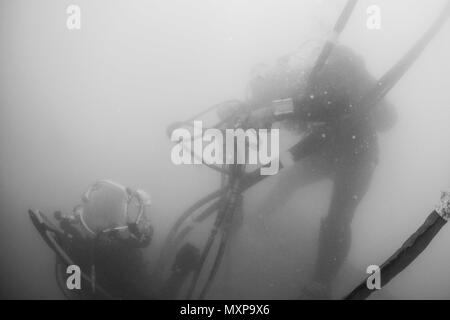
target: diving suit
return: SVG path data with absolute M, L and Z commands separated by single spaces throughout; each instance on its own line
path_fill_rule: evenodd
M 296 122 L 297 127 L 315 136 L 308 145 L 300 144 L 298 149 L 294 148 L 290 151 L 296 164 L 280 173 L 275 187 L 260 206 L 258 212 L 262 220 L 285 204 L 298 189 L 317 181 L 328 178 L 333 181 L 333 189 L 330 206 L 328 212 L 321 225 L 319 237 L 318 254 L 311 287 L 304 289 L 308 298 L 329 298 L 331 294 L 331 285 L 348 254 L 351 242 L 351 223 L 358 205 L 368 190 L 378 159 L 378 148 L 377 133 L 392 128 L 396 120 L 396 113 L 392 105 L 386 100 L 381 100 L 373 111 L 365 110 L 359 103 L 367 92 L 377 85 L 377 81 L 367 70 L 362 59 L 347 47 L 339 46 L 334 49 L 328 61 L 307 88 L 299 86 L 297 90 L 288 87 L 284 96 L 270 97 L 265 96 L 261 98 L 256 89 L 255 100 L 260 104 L 270 104 L 269 100 L 284 98 L 290 93 L 293 108 L 292 112 L 278 114 L 272 111 L 255 112 L 253 121 L 258 126 L 266 126 L 276 121 L 287 119 L 291 122 Z M 349 126 L 344 120 L 356 112 L 363 114 Z

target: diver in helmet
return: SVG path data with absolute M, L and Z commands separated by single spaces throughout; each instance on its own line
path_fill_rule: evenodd
M 70 240 L 64 242 L 66 252 L 81 269 L 89 275 L 89 280 L 84 287 L 89 289 L 84 290 L 87 297 L 95 297 L 92 287 L 98 285 L 105 289 L 111 296 L 125 299 L 132 298 L 146 298 L 150 289 L 143 287 L 149 278 L 142 250 L 150 244 L 154 232 L 149 220 L 150 197 L 143 191 L 126 188 L 119 184 L 108 180 L 103 180 L 93 183 L 84 194 L 80 205 L 76 206 L 71 214 L 63 214 L 59 211 L 54 212 L 54 217 L 59 223 L 59 227 Z
M 82 204 L 76 206 L 71 214 L 64 214 L 60 211 L 54 212 L 54 217 L 59 226 L 54 225 L 39 212 L 30 211 L 30 215 L 34 224 L 49 245 L 57 254 L 57 275 L 58 281 L 63 283 L 60 287 L 69 298 L 85 299 L 102 298 L 129 299 L 164 299 L 175 298 L 186 277 L 192 272 L 198 258 L 198 252 L 195 247 L 186 245 L 175 259 L 175 267 L 166 279 L 162 279 L 159 274 L 152 273 L 144 258 L 143 249 L 150 245 L 153 234 L 153 228 L 149 220 L 150 197 L 143 191 L 124 187 L 117 183 L 103 179 L 92 184 L 82 198 Z M 63 271 L 70 264 L 78 264 L 83 274 L 81 292 L 65 290 L 65 282 L 68 275 Z
M 293 87 L 288 85 L 283 95 L 267 97 L 267 90 L 262 96 L 257 89 L 264 87 L 260 78 L 253 92 L 253 101 L 258 104 L 263 103 L 268 107 L 253 112 L 250 120 L 256 128 L 266 124 L 286 119 L 296 122 L 299 128 L 314 134 L 315 130 L 322 133 L 310 145 L 291 151 L 295 164 L 281 172 L 277 178 L 279 182 L 261 205 L 258 213 L 262 219 L 281 208 L 299 188 L 319 180 L 327 178 L 332 180 L 334 184 L 330 207 L 320 229 L 318 251 L 313 280 L 303 291 L 307 298 L 327 299 L 331 297 L 331 285 L 348 254 L 351 242 L 351 223 L 358 206 L 367 191 L 378 160 L 378 150 L 377 133 L 391 128 L 396 120 L 396 114 L 392 105 L 387 100 L 381 100 L 373 111 L 358 110 L 363 107 L 358 104 L 366 93 L 377 85 L 377 81 L 367 70 L 362 59 L 347 47 L 337 46 L 307 91 L 304 86 L 298 85 L 296 90 L 292 91 Z M 363 112 L 363 116 L 358 118 L 358 122 L 348 127 L 342 120 L 354 112 Z M 277 104 L 270 106 L 270 100 L 288 98 L 282 107 Z
M 126 188 L 112 181 L 103 180 L 93 184 L 83 196 L 83 203 L 75 207 L 71 214 L 64 214 L 60 211 L 55 211 L 54 217 L 59 223 L 60 228 L 70 237 L 81 238 L 99 238 L 107 234 L 111 235 L 131 248 L 145 248 L 150 244 L 153 234 L 153 230 L 148 218 L 148 211 L 150 204 L 150 198 L 144 191 L 140 190 L 135 191 L 129 188 Z

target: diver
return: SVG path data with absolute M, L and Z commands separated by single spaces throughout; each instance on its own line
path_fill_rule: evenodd
M 102 180 L 92 184 L 82 198 L 82 204 L 76 206 L 71 214 L 64 214 L 60 211 L 54 212 L 54 217 L 58 224 L 54 224 L 40 212 L 36 213 L 30 211 L 30 215 L 35 226 L 49 245 L 57 254 L 57 278 L 60 288 L 68 298 L 81 299 L 174 299 L 185 280 L 195 268 L 199 255 L 196 248 L 186 243 L 175 259 L 174 267 L 167 278 L 149 269 L 142 250 L 150 245 L 154 231 L 149 218 L 150 198 L 143 190 L 134 190 L 108 180 Z M 82 288 L 79 292 L 66 289 L 65 282 L 68 275 L 63 271 L 70 264 L 77 264 L 83 272 Z
M 394 107 L 386 100 L 381 100 L 373 111 L 364 109 L 359 103 L 367 92 L 377 85 L 377 81 L 367 70 L 363 60 L 350 49 L 343 46 L 337 46 L 320 72 L 306 86 L 300 81 L 293 85 L 284 86 L 284 95 L 267 97 L 267 90 L 258 90 L 264 87 L 264 79 L 254 82 L 252 87 L 254 104 L 258 109 L 252 112 L 250 117 L 251 127 L 266 127 L 277 121 L 287 120 L 295 123 L 297 128 L 313 137 L 308 144 L 299 144 L 299 148 L 292 148 L 291 153 L 295 164 L 280 173 L 275 187 L 265 199 L 257 213 L 262 220 L 285 204 L 299 188 L 325 178 L 331 179 L 334 183 L 330 206 L 326 217 L 322 220 L 319 237 L 318 252 L 313 278 L 310 285 L 305 287 L 302 294 L 305 298 L 326 299 L 331 297 L 332 283 L 348 254 L 351 243 L 351 223 L 357 208 L 367 191 L 378 160 L 378 150 L 377 133 L 392 128 L 397 118 Z M 350 125 L 343 120 L 356 112 L 362 113 L 357 122 Z M 292 98 L 283 100 L 282 107 L 269 101 L 288 97 Z M 308 73 L 297 72 L 298 79 Z

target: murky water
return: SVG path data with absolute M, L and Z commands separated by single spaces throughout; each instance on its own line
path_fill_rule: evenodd
M 171 143 L 165 133 L 167 124 L 189 117 L 209 105 L 231 98 L 244 99 L 251 69 L 260 62 L 271 63 L 281 56 L 296 51 L 303 42 L 320 43 L 331 30 L 345 1 L 280 0 L 224 1 L 195 0 L 143 1 L 38 1 L 6 0 L 0 3 L 0 243 L 0 296 L 4 298 L 62 298 L 53 277 L 53 255 L 33 229 L 26 213 L 29 208 L 37 208 L 50 213 L 56 210 L 70 211 L 90 183 L 98 179 L 112 179 L 125 185 L 144 189 L 152 195 L 156 239 L 146 253 L 150 261 L 154 258 L 169 226 L 183 210 L 219 183 L 218 174 L 200 166 L 175 166 L 170 159 Z M 368 192 L 358 207 L 352 226 L 353 239 L 350 254 L 337 280 L 336 295 L 346 292 L 364 276 L 367 265 L 382 263 L 420 225 L 439 199 L 440 191 L 450 187 L 450 154 L 449 143 L 450 95 L 448 90 L 450 69 L 450 23 L 447 23 L 413 66 L 387 97 L 397 108 L 399 119 L 394 129 L 380 135 L 379 162 Z M 302 189 L 269 219 L 270 232 L 263 235 L 254 228 L 258 206 L 278 177 L 272 177 L 246 193 L 242 231 L 231 263 L 234 271 L 226 289 L 219 279 L 210 297 L 259 298 L 295 298 L 307 278 L 316 254 L 319 225 L 327 210 L 332 186 L 327 180 Z M 378 78 L 398 61 L 434 20 L 446 1 L 388 0 L 364 1 L 359 2 L 340 40 L 364 58 L 367 68 Z M 421 298 L 450 298 L 449 252 L 450 232 L 444 228 L 421 257 L 386 288 L 385 297 L 414 299 Z M 74 2 L 81 8 L 81 30 L 68 31 L 66 7 Z M 366 8 L 374 3 L 381 7 L 381 30 L 368 30 Z M 295 138 L 293 132 L 284 132 L 282 144 Z

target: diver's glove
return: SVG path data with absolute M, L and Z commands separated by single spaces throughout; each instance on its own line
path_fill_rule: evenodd
M 173 266 L 174 271 L 181 273 L 187 273 L 195 269 L 198 265 L 200 258 L 200 254 L 198 249 L 190 243 L 186 243 L 179 251 L 176 256 L 174 265 Z
M 132 242 L 134 247 L 143 248 L 148 246 L 152 240 L 154 231 L 152 226 L 148 224 L 143 228 L 139 228 L 138 224 L 136 223 L 128 223 L 128 230 L 134 239 Z

